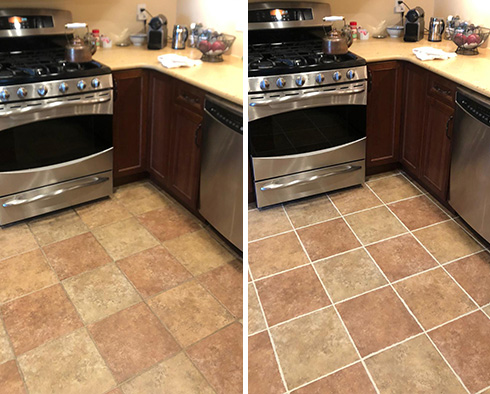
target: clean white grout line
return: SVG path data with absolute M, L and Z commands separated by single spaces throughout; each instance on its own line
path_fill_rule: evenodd
M 295 230 L 292 229 L 290 230 L 285 231 L 278 233 L 277 233 L 260 238 L 249 241 L 248 244 L 254 243 L 272 238 L 278 236 L 286 234 L 291 233 Z
M 379 390 L 376 385 L 365 363 L 362 359 L 362 357 L 356 345 L 341 316 L 330 295 L 317 270 L 315 266 L 312 262 L 308 253 L 301 239 L 295 229 L 295 233 L 300 244 L 312 267 L 314 271 L 316 276 L 321 284 L 323 289 L 329 300 L 331 305 L 334 310 L 346 333 L 350 341 L 368 376 L 377 394 L 380 394 Z M 337 208 L 332 202 L 329 196 L 325 195 L 328 200 L 329 200 L 340 215 L 341 215 L 340 211 Z M 294 227 L 290 218 L 283 206 L 283 208 L 285 213 L 292 226 Z

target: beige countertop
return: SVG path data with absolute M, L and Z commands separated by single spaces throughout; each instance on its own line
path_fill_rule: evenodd
M 200 66 L 175 68 L 169 69 L 164 67 L 158 62 L 157 57 L 162 54 L 173 53 L 189 57 L 192 59 L 199 59 L 202 55 L 200 51 L 196 49 L 174 50 L 167 47 L 161 50 L 149 50 L 144 47 L 131 46 L 127 47 L 114 47 L 107 49 L 101 49 L 94 55 L 94 59 L 108 66 L 113 70 L 119 70 L 135 68 L 146 68 L 156 70 L 196 86 L 202 89 L 238 104 L 242 106 L 243 100 L 243 63 L 240 57 L 224 55 L 224 61 L 219 63 L 209 63 L 203 62 Z
M 350 50 L 370 62 L 394 60 L 403 60 L 411 62 L 425 68 L 482 94 L 490 97 L 490 49 L 484 48 L 479 48 L 480 55 L 470 56 L 458 55 L 457 57 L 445 60 L 419 61 L 412 52 L 413 48 L 428 46 L 438 48 L 448 52 L 454 52 L 456 49 L 456 45 L 450 41 L 444 40 L 439 43 L 433 43 L 426 40 L 425 39 L 416 43 L 405 43 L 402 38 L 394 39 L 389 37 L 384 39 L 370 39 L 366 41 L 357 41 L 351 46 Z

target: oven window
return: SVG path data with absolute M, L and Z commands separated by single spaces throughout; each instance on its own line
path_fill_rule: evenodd
M 249 129 L 250 151 L 253 157 L 285 156 L 312 152 L 342 145 L 358 140 L 366 136 L 366 105 L 359 106 L 347 105 L 343 106 L 320 107 L 293 111 L 270 116 L 250 122 Z
M 88 115 L 84 116 L 68 117 L 47 120 L 31 123 L 0 131 L 0 171 L 16 171 L 53 165 L 81 158 L 106 150 L 112 146 L 112 115 Z

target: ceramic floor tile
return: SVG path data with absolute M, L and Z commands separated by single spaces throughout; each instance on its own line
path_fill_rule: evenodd
M 422 331 L 391 288 L 383 288 L 337 305 L 338 310 L 352 337 L 360 353 L 363 357 L 371 353 L 382 349 L 416 334 Z
M 386 203 L 392 202 L 421 194 L 421 192 L 410 183 L 403 175 L 398 175 L 371 181 L 369 183 L 369 187 Z
M 125 394 L 186 394 L 191 393 L 214 394 L 214 391 L 208 384 L 199 372 L 184 354 L 181 353 L 157 365 L 122 386 Z
M 29 227 L 41 246 L 66 239 L 83 233 L 89 230 L 72 208 L 38 217 L 29 221 Z
M 400 344 L 395 347 L 374 356 L 366 360 L 367 366 L 380 392 L 388 394 L 396 394 L 409 393 L 413 394 L 442 393 L 461 394 L 466 392 L 459 381 L 427 338 L 422 335 Z
M 112 261 L 111 257 L 108 255 L 92 234 L 86 233 L 59 242 L 48 245 L 43 248 L 46 255 L 51 265 L 56 272 L 60 280 L 68 278 L 103 265 Z
M 405 225 L 410 230 L 415 230 L 419 228 L 427 226 L 444 221 L 449 219 L 449 217 L 425 196 L 417 197 L 391 204 L 390 208 L 395 214 Z
M 0 319 L 0 364 L 13 359 L 14 358 L 14 354 L 12 349 L 11 348 L 7 334 L 1 321 Z
M 376 392 L 364 368 L 360 362 L 326 377 L 304 387 L 291 393 L 295 394 L 323 394 L 327 393 L 344 394 L 374 394 Z
M 363 244 L 367 244 L 375 242 L 404 233 L 407 231 L 394 215 L 385 207 L 381 207 L 366 211 L 344 217 Z
M 56 283 L 57 279 L 55 274 L 46 262 L 41 250 L 37 249 L 2 261 L 0 261 L 0 304 L 50 285 Z
M 490 317 L 490 305 L 484 308 L 483 309 L 488 316 Z
M 341 322 L 332 307 L 300 318 L 274 328 L 271 331 L 285 379 L 289 390 L 336 370 L 357 360 L 357 355 Z
M 383 271 L 390 281 L 394 281 L 434 267 L 438 265 L 437 263 L 416 240 L 413 236 L 407 234 L 368 246 L 367 249 L 376 262 Z
M 331 304 L 320 281 L 311 265 L 300 268 L 256 282 L 258 292 L 269 326 L 272 326 L 303 314 L 308 313 Z
M 248 338 L 248 394 L 283 394 L 285 390 L 280 374 L 268 333 L 262 332 Z
M 321 259 L 359 247 L 360 245 L 355 236 L 346 224 L 342 219 L 334 219 L 334 220 L 298 230 L 298 234 L 311 260 L 314 261 Z
M 321 261 L 315 264 L 316 269 L 322 281 L 334 302 L 349 298 L 384 285 L 387 283 L 382 274 L 366 252 L 362 249 L 358 249 L 350 252 Z
M 490 320 L 481 312 L 476 312 L 441 327 L 433 331 L 429 334 L 438 348 L 455 371 L 461 378 L 468 389 L 473 393 L 490 386 L 490 342 L 488 339 L 490 336 Z
M 204 229 L 191 233 L 189 233 L 173 240 L 165 241 L 164 246 L 194 275 L 198 275 L 211 270 L 231 261 L 234 260 L 234 256 L 221 245 Z
M 38 245 L 27 225 L 23 224 L 17 224 L 10 226 L 0 227 L 0 259 L 2 259 L 32 250 L 38 247 Z
M 7 331 L 11 339 L 16 354 L 18 355 L 26 352 L 49 341 L 68 333 L 82 326 L 82 324 L 75 310 L 60 285 L 56 285 L 37 292 L 3 305 L 1 309 Z
M 395 284 L 395 288 L 407 304 L 421 324 L 427 330 L 455 318 L 476 308 L 474 304 L 451 278 L 440 268 L 413 277 Z
M 302 199 L 287 203 L 284 206 L 291 221 L 296 228 L 313 224 L 330 219 L 334 218 L 339 216 L 338 212 L 325 195 L 321 195 Z
M 19 364 L 30 392 L 38 394 L 78 394 L 82 393 L 99 394 L 105 393 L 115 386 L 115 381 L 85 329 L 80 329 L 66 336 L 51 342 L 24 355 L 19 358 Z
M 77 207 L 75 209 L 78 214 L 86 225 L 91 229 L 126 219 L 131 218 L 131 213 L 121 204 L 114 199 L 110 198 L 106 198 L 95 202 L 91 202 Z
M 16 362 L 13 360 L 2 364 L 0 360 L 0 392 L 7 394 L 27 394 L 23 382 L 18 370 Z
M 86 324 L 92 323 L 137 303 L 141 301 L 140 297 L 125 277 L 114 264 L 108 264 L 106 265 L 72 278 L 65 280 L 63 284 L 69 296 Z
M 353 213 L 358 211 L 375 207 L 383 204 L 369 188 L 364 185 L 358 186 L 331 193 L 330 192 L 330 197 L 337 208 L 343 215 Z
M 124 206 L 135 215 L 140 215 L 140 214 L 172 205 L 171 201 L 160 192 L 153 186 L 146 182 L 138 182 L 119 187 L 114 194 L 114 199 Z
M 490 288 L 488 284 L 490 283 L 490 254 L 487 252 L 482 252 L 472 256 L 459 260 L 446 266 L 446 269 L 480 306 L 482 306 L 490 303 Z
M 137 289 L 143 297 L 147 298 L 160 292 L 176 286 L 193 277 L 166 249 L 161 246 L 147 250 L 118 261 L 118 265 L 124 273 Z
M 256 209 L 248 212 L 248 236 L 250 241 L 262 238 L 276 234 L 292 230 L 292 227 L 281 205 L 260 210 Z
M 451 221 L 435 225 L 431 227 L 420 230 L 414 232 L 414 234 L 429 251 L 441 264 L 476 252 L 483 248 L 470 237 L 455 223 Z
M 232 315 L 222 306 L 199 284 L 194 282 L 188 282 L 161 294 L 155 297 L 149 301 L 150 306 L 160 318 L 173 335 L 183 346 L 187 346 L 209 335 L 233 321 Z
M 114 260 L 118 260 L 128 256 L 158 245 L 158 241 L 142 226 L 133 218 L 132 218 L 94 229 L 93 234 Z
M 385 178 L 393 175 L 397 175 L 401 173 L 401 171 L 397 169 L 397 170 L 388 171 L 376 174 L 370 175 L 367 176 L 366 179 L 367 182 L 382 178 Z
M 252 334 L 265 329 L 266 327 L 264 319 L 260 307 L 255 290 L 252 284 L 248 284 L 248 333 Z
M 241 394 L 243 391 L 243 335 L 242 327 L 238 322 L 219 331 L 188 349 L 188 354 L 191 359 L 214 388 L 217 394 Z
M 242 318 L 243 312 L 243 263 L 237 260 L 235 260 L 230 263 L 226 264 L 200 276 L 199 281 L 205 287 L 237 318 Z
M 156 317 L 144 303 L 141 303 L 119 312 L 99 322 L 89 326 L 88 328 L 101 354 L 107 363 L 117 381 L 121 382 L 178 352 L 180 347 Z
M 162 242 L 179 237 L 188 233 L 200 230 L 202 228 L 196 219 L 182 209 L 175 206 L 170 206 L 157 210 L 148 212 L 138 217 L 139 222 L 143 225 L 158 239 Z
M 299 266 L 310 263 L 295 233 L 290 232 L 285 234 L 279 235 L 255 242 L 249 243 L 248 247 L 249 253 L 249 265 L 255 279 L 270 275 Z

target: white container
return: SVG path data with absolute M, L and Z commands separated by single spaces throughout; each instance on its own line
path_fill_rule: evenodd
M 146 37 L 146 34 L 145 34 L 139 33 L 141 34 L 134 34 L 130 35 L 130 39 L 134 46 L 142 46 L 145 41 Z
M 388 33 L 391 38 L 397 38 L 401 37 L 404 31 L 404 27 L 402 26 L 396 25 L 398 26 L 391 26 L 386 29 Z

